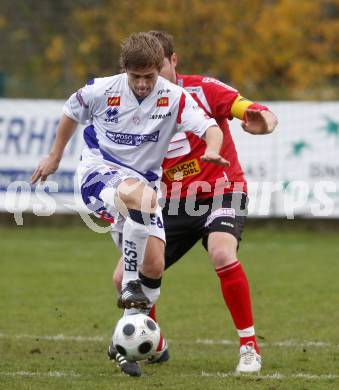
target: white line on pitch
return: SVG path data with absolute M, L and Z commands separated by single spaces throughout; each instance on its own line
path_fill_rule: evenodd
M 339 348 L 339 345 L 328 342 L 318 341 L 306 341 L 288 340 L 283 341 L 270 343 L 268 342 L 259 342 L 260 346 L 281 347 L 290 347 L 294 348 L 301 347 L 307 347 L 330 348 Z M 196 342 L 197 344 L 210 345 L 238 345 L 238 341 L 227 340 L 197 339 Z
M 261 379 L 272 380 L 297 379 L 318 380 L 322 380 L 337 379 L 339 376 L 334 374 L 324 374 L 318 375 L 309 373 L 289 374 L 273 373 L 275 374 L 259 375 L 253 374 L 247 378 Z M 215 373 L 210 373 L 202 371 L 200 376 L 207 377 L 235 377 L 240 376 L 232 372 L 226 373 L 217 372 Z
M 66 336 L 62 334 L 56 335 L 31 335 L 27 334 L 11 335 L 0 333 L 0 338 L 19 339 L 33 339 L 40 340 L 59 341 L 63 341 L 92 342 L 102 342 L 109 339 L 109 337 L 97 336 Z
M 294 379 L 317 380 L 319 381 L 324 380 L 330 380 L 337 379 L 339 375 L 331 374 L 324 374 L 318 375 L 310 373 L 289 374 L 273 373 L 275 374 L 260 375 L 256 375 L 246 376 L 246 378 L 260 379 L 265 380 L 277 380 Z M 10 377 L 54 377 L 58 378 L 67 377 L 81 377 L 82 375 L 73 371 L 68 372 L 58 371 L 43 372 L 21 371 L 14 372 L 0 372 L 0 378 L 5 376 Z M 222 378 L 229 377 L 237 377 L 238 375 L 232 372 L 225 373 L 219 372 L 212 373 L 203 371 L 197 376 L 208 377 Z M 189 377 L 193 376 L 196 377 L 197 375 L 185 375 L 178 375 L 181 376 Z
M 9 376 L 14 377 L 18 376 L 25 377 L 32 377 L 36 376 L 41 377 L 41 376 L 48 377 L 80 377 L 81 375 L 74 372 L 73 371 L 69 372 L 56 371 L 42 372 L 21 371 L 16 371 L 18 372 L 0 372 L 0 376 Z
M 0 338 L 13 339 L 29 339 L 36 340 L 59 341 L 91 342 L 103 342 L 109 340 L 109 335 L 105 336 L 83 336 L 79 335 L 75 336 L 73 335 L 67 336 L 62 334 L 56 335 L 35 335 L 25 334 L 11 335 L 3 333 L 0 333 Z M 311 341 L 283 340 L 285 341 L 271 342 L 260 342 L 260 346 L 299 348 L 305 347 L 324 348 L 339 348 L 339 345 L 328 342 L 320 341 Z M 178 340 L 174 340 L 168 339 L 169 342 L 174 343 L 187 344 L 216 345 L 238 345 L 238 341 L 223 339 L 218 340 L 208 339 L 198 339 L 194 341 Z

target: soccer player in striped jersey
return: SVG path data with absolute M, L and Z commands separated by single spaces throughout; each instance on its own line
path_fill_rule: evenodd
M 236 371 L 240 373 L 245 372 L 258 372 L 261 368 L 261 356 L 255 333 L 249 284 L 244 270 L 238 258 L 237 251 L 244 226 L 247 208 L 247 185 L 230 131 L 228 121 L 234 118 L 240 119 L 244 130 L 252 134 L 267 134 L 272 132 L 277 124 L 277 117 L 266 107 L 242 97 L 237 90 L 214 78 L 196 75 L 183 75 L 176 73 L 177 56 L 174 51 L 173 38 L 166 33 L 155 31 L 150 33 L 159 39 L 165 51 L 165 59 L 161 74 L 170 81 L 185 88 L 207 115 L 215 119 L 223 131 L 224 139 L 220 154 L 230 162 L 230 166 L 216 166 L 201 160 L 206 144 L 192 133 L 181 133 L 174 136 L 163 164 L 163 181 L 167 187 L 166 196 L 167 202 L 163 210 L 164 221 L 167 244 L 165 250 L 165 269 L 176 263 L 200 238 L 208 253 L 219 279 L 224 300 L 233 320 L 240 342 L 240 356 Z M 114 282 L 118 290 L 120 289 L 122 264 L 120 260 L 113 276 Z M 186 210 L 194 210 L 193 206 L 208 207 L 208 211 L 200 216 L 189 215 Z M 177 212 L 172 211 L 173 200 L 177 200 L 178 206 Z M 155 307 L 150 314 L 155 319 Z M 191 202 L 193 207 L 187 207 Z

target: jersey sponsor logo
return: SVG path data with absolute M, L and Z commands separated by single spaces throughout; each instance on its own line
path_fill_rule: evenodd
M 162 89 L 158 91 L 157 95 L 162 95 L 162 94 L 171 92 L 171 90 L 167 88 L 168 89 Z
M 202 80 L 203 83 L 213 83 L 233 92 L 239 92 L 236 89 L 222 82 L 221 81 L 211 77 L 204 77 Z
M 132 120 L 134 124 L 135 123 L 137 125 L 139 125 L 141 121 L 141 120 L 138 116 L 134 116 Z
M 232 223 L 223 221 L 219 224 L 226 226 L 233 228 L 234 228 L 234 225 Z
M 157 142 L 159 137 L 159 130 L 154 132 L 150 134 L 136 134 L 120 133 L 114 132 L 107 130 L 106 133 L 106 137 L 110 139 L 112 141 L 117 144 L 132 146 L 138 146 L 144 143 L 149 142 Z
M 167 97 L 163 97 L 158 99 L 157 100 L 157 107 L 165 107 L 169 106 L 169 98 Z
M 120 106 L 120 96 L 115 96 L 117 97 L 108 97 L 107 101 L 107 105 L 110 106 Z
M 118 116 L 119 112 L 118 108 L 114 107 L 116 108 L 108 108 L 106 111 L 106 118 L 104 120 L 105 122 L 114 123 L 118 123 Z
M 178 164 L 173 167 L 169 168 L 165 170 L 165 173 L 167 177 L 170 181 L 181 180 L 186 177 L 192 176 L 197 174 L 201 172 L 201 169 L 199 163 L 197 159 L 193 159 Z
M 108 96 L 113 94 L 115 95 L 119 95 L 121 92 L 117 90 L 114 90 L 114 87 L 112 86 L 108 88 L 107 88 L 104 93 L 105 96 Z
M 190 93 L 193 94 L 191 93 L 199 94 L 202 90 L 202 88 L 200 87 L 191 87 L 187 86 L 189 87 L 185 87 L 185 90 Z
M 171 112 L 168 112 L 164 114 L 150 114 L 149 119 L 155 120 L 156 119 L 164 119 L 172 116 Z
M 124 254 L 124 265 L 125 271 L 130 271 L 135 272 L 137 269 L 137 261 L 138 255 L 136 249 L 136 243 L 132 241 L 125 240 L 124 245 L 125 243 Z
M 235 209 L 233 208 L 219 208 L 211 213 L 207 219 L 205 226 L 207 226 L 211 224 L 216 218 L 222 218 L 226 217 L 235 218 Z

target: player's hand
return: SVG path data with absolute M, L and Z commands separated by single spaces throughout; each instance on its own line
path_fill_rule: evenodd
M 213 163 L 217 165 L 228 166 L 230 165 L 230 162 L 217 153 L 215 151 L 206 149 L 205 153 L 200 158 L 202 161 L 209 162 Z
M 253 134 L 266 134 L 271 133 L 277 124 L 277 120 L 275 116 L 272 112 L 268 111 L 263 111 L 252 109 L 247 109 L 244 116 L 244 120 L 241 125 L 246 132 Z
M 47 177 L 51 174 L 55 172 L 59 166 L 60 160 L 54 156 L 49 154 L 42 159 L 39 164 L 35 171 L 33 173 L 31 179 L 31 184 L 33 184 L 37 183 L 39 179 L 43 182 L 46 181 Z

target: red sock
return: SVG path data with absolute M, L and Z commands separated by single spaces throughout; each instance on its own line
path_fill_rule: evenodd
M 156 313 L 156 305 L 154 304 L 151 309 L 148 315 L 151 318 L 156 322 L 157 322 Z
M 249 342 L 253 342 L 257 353 L 260 353 L 256 340 L 253 323 L 252 305 L 251 304 L 250 291 L 248 281 L 245 273 L 239 261 L 236 261 L 228 265 L 217 269 L 216 271 L 219 277 L 224 300 L 231 314 L 235 326 L 240 337 L 240 346 L 244 345 Z
M 156 305 L 154 304 L 151 309 L 148 315 L 151 318 L 157 323 L 158 323 L 156 316 Z M 160 351 L 164 346 L 164 338 L 161 332 L 160 336 L 160 340 L 158 346 L 157 351 Z

